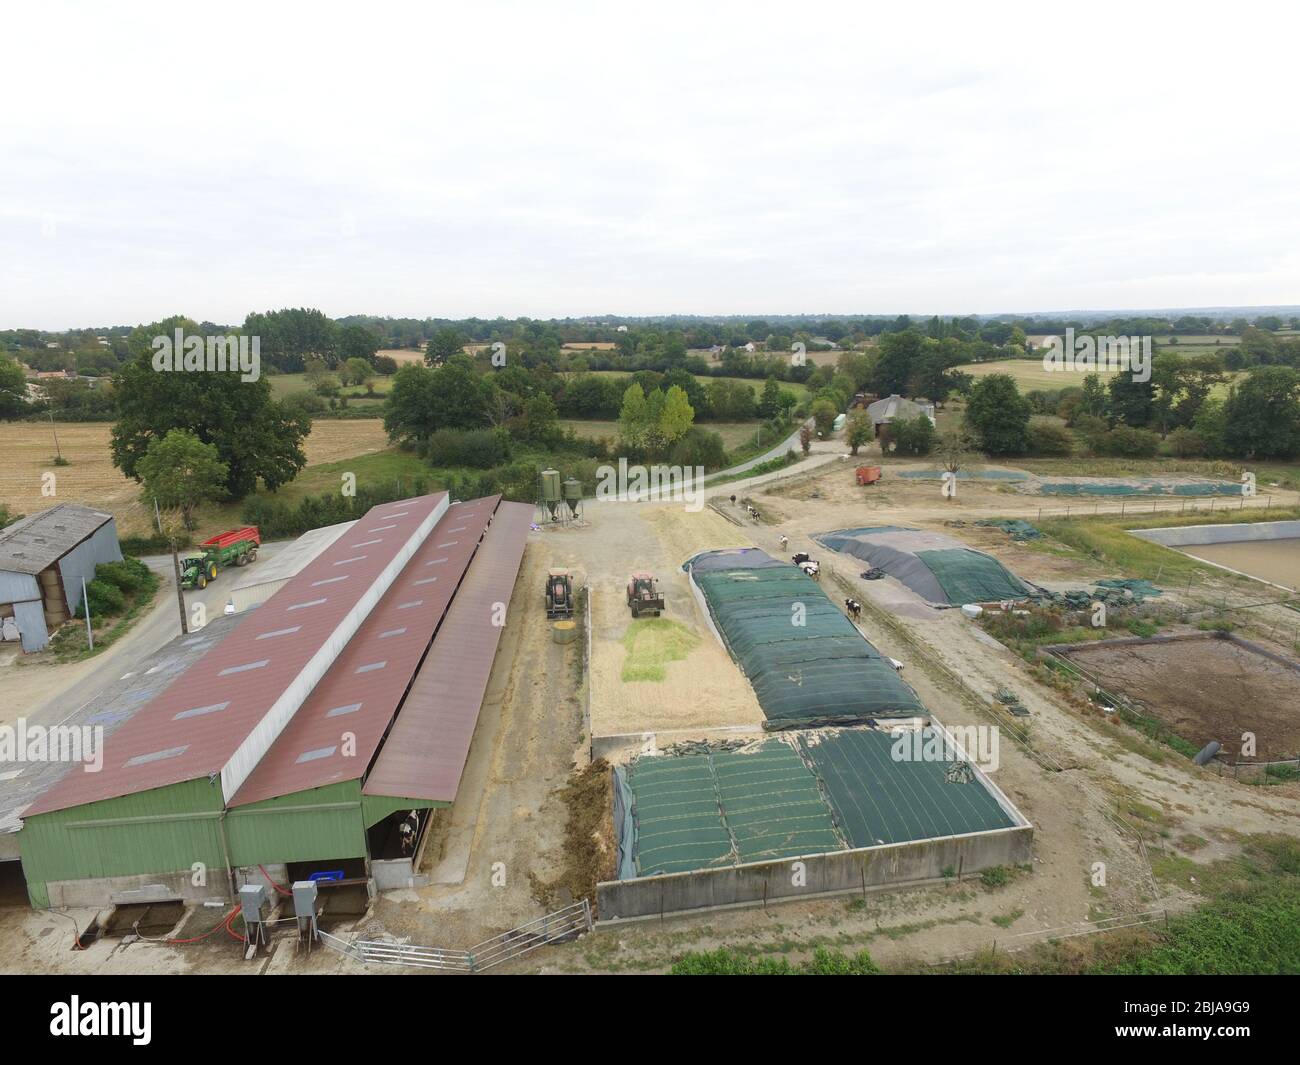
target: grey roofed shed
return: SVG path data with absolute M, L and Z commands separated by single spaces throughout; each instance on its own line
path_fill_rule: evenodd
M 887 424 L 898 418 L 912 419 L 923 414 L 930 416 L 926 407 L 909 399 L 894 394 L 874 402 L 867 407 L 867 413 L 873 425 Z
M 0 531 L 0 569 L 34 575 L 45 569 L 104 525 L 113 520 L 111 514 L 71 503 L 60 503 L 48 509 L 21 519 Z
M 83 580 L 93 580 L 97 564 L 122 560 L 114 519 L 109 513 L 71 503 L 61 503 L 0 529 L 0 607 L 11 608 L 26 652 L 41 651 L 49 642 L 49 624 L 44 611 L 60 598 L 58 609 L 74 613 Z M 55 574 L 44 588 L 42 582 L 47 571 Z

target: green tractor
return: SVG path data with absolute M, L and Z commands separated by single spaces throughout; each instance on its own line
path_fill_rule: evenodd
M 232 565 L 241 567 L 255 561 L 260 543 L 260 534 L 257 527 L 246 527 L 241 529 L 228 531 L 204 541 L 199 545 L 200 552 L 186 557 L 182 564 L 182 586 L 187 589 L 203 589 L 216 578 L 221 569 Z

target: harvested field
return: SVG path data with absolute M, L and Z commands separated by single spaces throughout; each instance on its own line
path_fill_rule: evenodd
M 1300 757 L 1300 670 L 1288 668 L 1232 640 L 1208 638 L 1159 643 L 1155 642 L 1073 650 L 1067 655 L 1106 687 L 1141 704 L 1146 713 L 1198 748 L 1216 739 L 1223 745 L 1229 761 L 1265 761 Z M 1243 733 L 1253 733 L 1257 744 L 1255 756 L 1239 757 Z
M 6 460 L 0 474 L 0 501 L 16 514 L 30 514 L 62 500 L 110 510 L 118 520 L 119 534 L 123 536 L 148 532 L 153 512 L 139 503 L 139 484 L 123 475 L 112 463 L 110 449 L 111 423 L 0 423 L 0 450 Z M 380 420 L 316 420 L 304 445 L 309 467 L 382 450 L 389 445 Z M 48 472 L 56 476 L 57 497 L 42 496 L 42 475 Z M 71 465 L 54 467 L 54 431 L 58 434 L 59 449 Z

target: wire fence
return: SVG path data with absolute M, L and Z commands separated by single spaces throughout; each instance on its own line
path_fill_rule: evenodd
M 1187 514 L 1241 511 L 1248 507 L 1267 511 L 1271 509 L 1272 496 L 1243 496 L 1234 498 L 1221 496 L 1165 498 L 1152 498 L 1148 507 L 1148 497 L 1124 498 L 1117 505 L 1096 500 L 1092 503 L 1067 504 L 1064 509 L 1054 510 L 1039 506 L 1036 520 L 1057 517 L 1067 518 L 1106 515 L 1131 516 L 1135 518 L 1168 513 Z

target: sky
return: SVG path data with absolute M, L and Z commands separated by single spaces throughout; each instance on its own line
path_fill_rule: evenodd
M 329 4 L 81 4 L 44 1 L 7 10 L 0 123 L 0 327 L 56 329 L 150 322 L 172 314 L 237 325 L 249 311 L 311 305 L 334 317 L 355 313 L 421 317 L 966 313 L 1300 303 L 1300 137 L 1296 137 L 1295 44 L 1300 17 L 1293 5 L 983 4 L 747 3 Z

